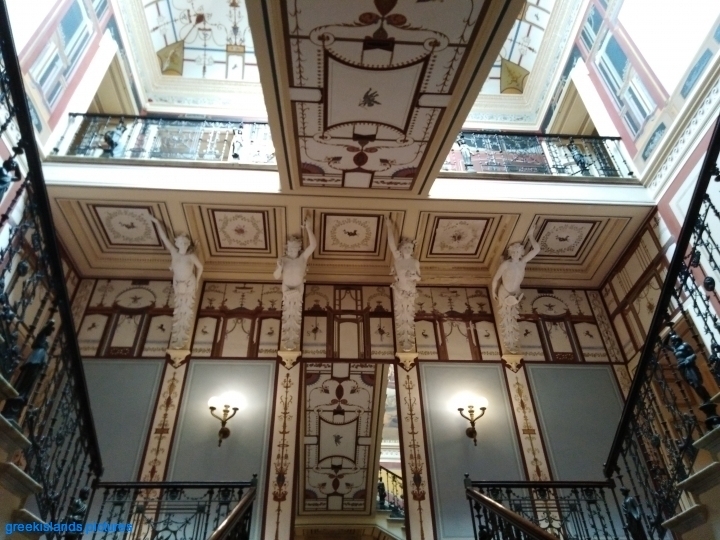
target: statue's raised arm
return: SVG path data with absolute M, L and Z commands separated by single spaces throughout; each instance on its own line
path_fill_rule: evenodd
M 533 259 L 540 251 L 540 246 L 535 237 L 535 225 L 533 224 L 530 229 L 528 235 L 529 233 L 529 238 L 532 248 L 522 259 L 523 262 L 526 263 Z
M 391 252 L 396 258 L 399 257 L 399 254 L 395 236 L 395 226 L 394 222 L 390 219 L 388 219 L 388 231 L 387 236 L 388 246 Z
M 307 262 L 314 252 L 316 248 L 317 244 L 315 236 L 310 225 L 310 221 L 307 219 L 305 219 L 304 224 L 306 231 L 307 231 L 309 243 L 307 248 L 303 251 L 302 258 Z
M 176 252 L 177 250 L 170 241 L 166 233 L 164 225 L 155 217 L 150 214 L 149 218 L 156 226 L 157 233 L 164 246 L 172 253 Z

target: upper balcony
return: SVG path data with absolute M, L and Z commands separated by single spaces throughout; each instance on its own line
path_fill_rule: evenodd
M 65 133 L 54 150 L 51 160 L 108 163 L 158 164 L 197 167 L 234 167 L 277 170 L 275 151 L 268 124 L 196 119 L 88 114 L 72 114 Z M 532 179 L 570 182 L 637 185 L 638 181 L 626 159 L 620 137 L 549 135 L 527 132 L 476 131 L 464 130 L 458 136 L 441 169 L 440 178 Z

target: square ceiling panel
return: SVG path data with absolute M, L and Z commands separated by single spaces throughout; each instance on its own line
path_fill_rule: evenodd
M 547 267 L 558 265 L 569 267 L 578 265 L 589 269 L 599 264 L 598 255 L 603 252 L 605 247 L 609 249 L 626 227 L 629 220 L 623 217 L 607 216 L 578 216 L 540 215 L 535 217 L 535 237 L 540 246 L 540 253 L 530 262 L 530 267 L 539 270 L 543 265 Z M 527 236 L 524 242 L 527 250 L 532 249 Z
M 399 211 L 384 211 L 380 212 L 351 210 L 334 208 L 305 208 L 301 208 L 302 215 L 308 215 L 313 225 L 313 229 L 317 238 L 318 246 L 313 256 L 314 259 L 338 260 L 348 260 L 356 259 L 359 264 L 373 261 L 385 264 L 388 256 L 387 245 L 387 234 L 388 220 L 392 215 L 398 227 L 402 227 L 405 212 Z M 362 268 L 367 271 L 367 267 Z
M 461 219 L 436 217 L 430 249 L 428 255 L 477 255 L 488 223 L 488 219 L 478 218 L 469 218 Z
M 90 211 L 90 217 L 98 225 L 103 235 L 104 242 L 109 246 L 118 247 L 137 246 L 162 247 L 153 223 L 149 219 L 152 214 L 151 206 L 102 205 L 98 204 L 89 204 L 85 209 Z
M 418 239 L 422 245 L 419 255 L 422 262 L 438 261 L 464 261 L 485 262 L 492 243 L 500 241 L 495 235 L 503 236 L 509 233 L 510 222 L 514 216 L 506 216 L 494 214 L 474 214 L 421 212 L 420 218 L 419 231 L 423 231 L 422 239 Z M 501 221 L 504 225 L 500 234 L 498 231 Z
M 354 215 L 350 214 L 338 215 L 322 213 L 322 245 L 321 252 L 326 253 L 360 253 L 377 254 L 379 250 L 379 233 L 383 215 Z
M 267 228 L 267 212 L 230 211 L 226 210 L 210 209 L 217 234 L 217 244 L 219 249 L 249 249 L 266 251 L 268 247 Z
M 205 236 L 207 241 L 208 256 L 233 257 L 278 257 L 278 224 L 283 231 L 284 208 L 243 206 L 209 205 L 186 204 L 183 205 L 186 216 L 193 229 L 201 236 Z
M 540 254 L 547 256 L 575 258 L 584 250 L 593 230 L 601 223 L 597 220 L 577 221 L 553 220 L 546 220 L 538 238 L 541 250 Z

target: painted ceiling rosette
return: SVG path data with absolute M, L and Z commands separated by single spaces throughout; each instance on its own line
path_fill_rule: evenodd
M 353 2 L 327 2 L 320 0 L 286 0 L 283 5 L 284 28 L 292 115 L 301 184 L 305 186 L 411 189 L 442 116 L 448 111 L 457 78 L 464 69 L 474 69 L 467 57 L 477 40 L 486 4 L 481 0 L 465 0 L 450 8 L 441 2 L 409 0 L 380 0 Z

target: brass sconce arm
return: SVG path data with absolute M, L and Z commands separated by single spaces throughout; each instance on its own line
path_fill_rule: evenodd
M 458 408 L 458 411 L 462 417 L 470 422 L 470 426 L 466 430 L 466 434 L 469 438 L 473 439 L 474 445 L 477 446 L 477 431 L 475 427 L 476 421 L 483 417 L 486 411 L 486 407 L 480 407 L 480 413 L 476 416 L 475 410 L 473 405 L 468 405 L 467 410 L 467 415 L 463 413 L 464 408 Z
M 223 405 L 222 416 L 220 416 L 214 412 L 218 409 L 213 406 L 209 407 L 211 415 L 221 421 L 221 427 L 218 433 L 218 447 L 221 446 L 223 440 L 229 437 L 231 431 L 226 426 L 227 422 L 235 416 L 239 409 L 238 407 L 230 407 L 230 405 Z

